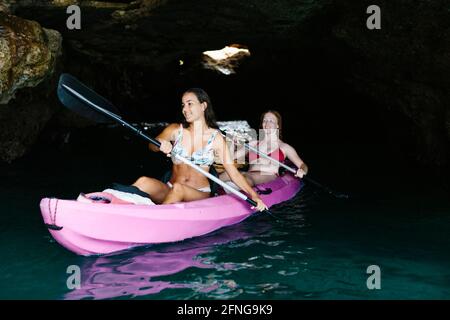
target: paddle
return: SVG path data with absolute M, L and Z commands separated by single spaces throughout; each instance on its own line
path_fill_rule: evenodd
M 296 174 L 297 170 L 271 157 L 267 154 L 258 150 L 257 148 L 251 146 L 247 143 L 244 143 L 244 146 L 248 149 L 267 159 L 280 166 L 286 169 L 294 174 Z M 322 185 L 314 180 L 306 176 L 304 176 L 301 178 L 311 183 L 324 190 L 335 197 L 341 199 L 345 199 L 349 198 L 349 196 L 345 194 L 339 193 L 336 192 L 327 187 Z M 225 131 L 221 130 L 220 131 L 224 137 L 229 138 L 227 133 Z
M 123 120 L 118 114 L 118 110 L 108 101 L 83 84 L 75 78 L 68 74 L 61 74 L 59 82 L 57 92 L 59 99 L 66 107 L 83 116 L 95 121 L 103 123 L 114 121 L 131 130 L 141 137 L 145 139 L 159 148 L 160 142 L 148 136 L 140 130 Z M 179 160 L 188 165 L 211 180 L 215 182 L 235 195 L 248 203 L 256 208 L 257 203 L 239 191 L 228 185 L 216 177 L 205 171 L 187 159 L 177 154 L 173 155 Z M 273 214 L 268 210 L 264 210 L 271 215 Z

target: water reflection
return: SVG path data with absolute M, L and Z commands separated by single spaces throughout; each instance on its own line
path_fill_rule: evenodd
M 220 230 L 210 235 L 189 240 L 174 244 L 158 245 L 145 248 L 141 248 L 120 254 L 86 258 L 85 263 L 81 267 L 81 289 L 71 291 L 65 295 L 63 299 L 105 299 L 123 297 L 132 297 L 156 294 L 165 289 L 174 288 L 182 288 L 193 289 L 189 283 L 178 283 L 155 278 L 169 275 L 173 275 L 189 268 L 212 269 L 222 270 L 227 268 L 227 264 L 217 265 L 207 258 L 203 258 L 199 255 L 212 252 L 216 247 L 235 241 L 252 238 L 267 232 L 271 226 L 270 221 L 258 219 L 254 219 L 250 222 L 246 222 Z

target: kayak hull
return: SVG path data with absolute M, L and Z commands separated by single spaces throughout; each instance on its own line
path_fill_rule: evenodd
M 238 223 L 255 213 L 246 202 L 230 194 L 202 200 L 168 205 L 145 205 L 123 204 L 89 203 L 51 198 L 45 198 L 41 200 L 40 207 L 43 219 L 54 239 L 65 248 L 79 255 L 87 255 L 106 254 L 148 244 L 175 242 L 207 234 L 223 227 Z M 260 194 L 261 199 L 269 206 L 291 199 L 302 187 L 301 181 L 290 174 L 286 174 L 268 183 L 259 185 L 259 189 L 272 189 L 271 194 Z

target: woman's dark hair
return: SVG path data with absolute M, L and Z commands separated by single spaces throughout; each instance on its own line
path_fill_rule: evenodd
M 200 88 L 190 88 L 184 92 L 184 94 L 189 93 L 191 93 L 195 95 L 200 103 L 206 102 L 207 106 L 204 112 L 206 124 L 210 128 L 218 129 L 219 128 L 216 122 L 216 119 L 215 115 L 209 95 L 202 89 Z M 189 123 L 184 119 L 182 123 L 183 127 L 186 128 L 189 126 Z
M 271 113 L 277 118 L 279 134 L 278 136 L 281 140 L 282 136 L 282 118 L 279 112 L 272 110 L 268 110 L 264 112 L 263 112 L 260 119 L 260 128 L 263 128 L 263 122 L 264 118 L 267 113 Z

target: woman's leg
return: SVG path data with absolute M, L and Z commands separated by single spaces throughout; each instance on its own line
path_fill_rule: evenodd
M 230 178 L 226 171 L 225 171 L 219 175 L 219 179 L 225 182 L 230 181 L 232 180 Z
M 258 184 L 269 182 L 273 180 L 277 177 L 275 174 L 269 174 L 265 173 L 263 174 L 260 172 L 255 171 L 253 172 L 243 172 L 242 174 L 246 179 L 250 186 L 254 186 Z M 218 177 L 223 181 L 226 182 L 231 181 L 231 180 L 227 173 L 225 172 Z
M 145 177 L 140 177 L 133 185 L 140 189 L 142 191 L 148 193 L 152 201 L 160 205 L 164 200 L 169 192 L 171 190 L 169 186 L 158 180 L 153 178 Z
M 265 173 L 255 171 L 253 172 L 249 172 L 245 173 L 245 176 L 250 185 L 253 186 L 260 184 L 265 183 L 272 181 L 276 179 L 277 175 Z
M 202 192 L 198 190 L 188 186 L 175 182 L 162 203 L 165 204 L 170 204 L 178 202 L 187 202 L 197 200 L 205 199 L 210 196 L 210 192 Z
M 242 175 L 246 178 L 246 182 L 247 181 L 249 185 L 253 187 L 255 185 L 255 181 L 253 179 L 252 175 L 249 174 L 249 172 L 243 172 Z
M 227 173 L 228 172 L 224 172 L 219 175 L 220 180 L 224 181 L 222 182 L 227 182 L 231 181 L 231 179 Z M 247 175 L 247 172 L 242 172 L 242 174 L 246 179 L 250 186 L 254 186 L 254 182 L 252 178 L 252 177 Z

